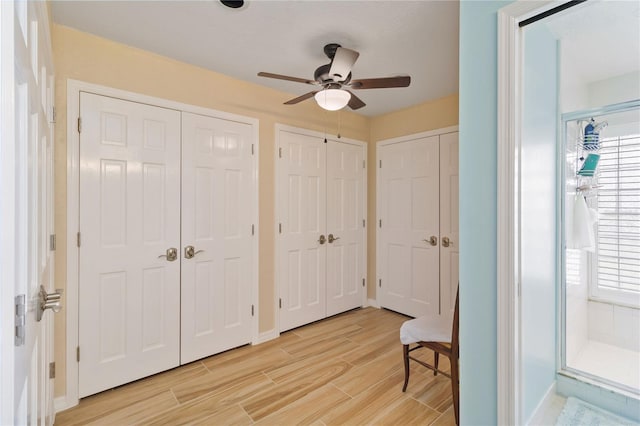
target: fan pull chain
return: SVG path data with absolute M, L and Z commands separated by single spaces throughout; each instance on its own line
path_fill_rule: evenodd
M 341 125 L 342 111 L 341 109 L 338 113 L 338 129 L 337 138 L 340 139 L 341 137 Z
M 328 111 L 324 110 L 325 119 L 324 122 L 324 142 L 326 145 L 327 141 L 327 136 L 326 138 L 327 132 L 327 112 Z

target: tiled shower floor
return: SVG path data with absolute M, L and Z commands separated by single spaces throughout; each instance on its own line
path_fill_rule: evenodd
M 640 353 L 599 342 L 590 340 L 587 343 L 576 357 L 574 362 L 569 367 L 602 377 L 607 379 L 636 389 L 640 388 Z

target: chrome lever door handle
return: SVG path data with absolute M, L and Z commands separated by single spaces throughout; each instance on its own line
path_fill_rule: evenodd
M 166 250 L 166 254 L 160 255 L 159 254 L 158 258 L 166 258 L 167 261 L 174 261 L 176 260 L 178 256 L 178 252 L 177 248 L 170 248 Z
M 428 243 L 432 246 L 436 246 L 437 244 L 437 237 L 433 236 L 431 236 L 429 240 L 425 239 L 421 240 Z
M 45 288 L 42 286 L 40 286 L 40 290 L 38 294 L 38 307 L 36 317 L 37 321 L 41 321 L 45 310 L 50 309 L 55 313 L 59 312 L 62 308 L 61 303 L 61 299 L 63 291 L 62 289 L 57 289 L 51 293 L 47 293 Z
M 326 239 L 324 235 L 321 235 L 317 241 L 322 245 L 326 242 Z
M 206 251 L 201 249 L 199 250 L 194 250 L 196 249 L 192 246 L 186 246 L 184 250 L 184 256 L 186 259 L 190 259 L 194 257 L 199 253 Z
M 335 241 L 340 239 L 340 237 L 334 237 L 334 235 L 333 234 L 329 234 L 328 237 L 328 241 L 329 243 L 333 243 Z

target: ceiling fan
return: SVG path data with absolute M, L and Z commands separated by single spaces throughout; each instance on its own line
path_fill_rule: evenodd
M 365 106 L 365 103 L 348 89 L 356 90 L 384 88 L 406 87 L 410 85 L 411 77 L 405 76 L 352 80 L 351 70 L 359 55 L 357 51 L 345 48 L 335 43 L 331 43 L 324 46 L 324 52 L 331 62 L 317 68 L 314 73 L 314 79 L 312 80 L 265 72 L 259 72 L 258 76 L 302 83 L 321 87 L 320 88 L 285 102 L 286 105 L 296 104 L 313 96 L 322 108 L 330 110 L 338 110 L 348 105 L 351 109 L 356 110 Z

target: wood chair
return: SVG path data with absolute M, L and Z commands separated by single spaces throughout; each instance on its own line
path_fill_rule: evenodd
M 434 376 L 440 373 L 451 379 L 455 420 L 459 426 L 459 311 L 459 290 L 457 291 L 452 325 L 450 317 L 437 315 L 420 317 L 404 322 L 400 330 L 400 338 L 403 345 L 403 354 L 405 374 L 405 378 L 402 391 L 405 392 L 408 385 L 410 370 L 408 360 L 412 360 L 434 371 Z M 410 355 L 410 353 L 421 348 L 426 348 L 434 351 L 434 365 L 429 364 Z M 450 375 L 438 368 L 440 353 L 450 359 Z M 416 345 L 411 347 L 412 343 Z

